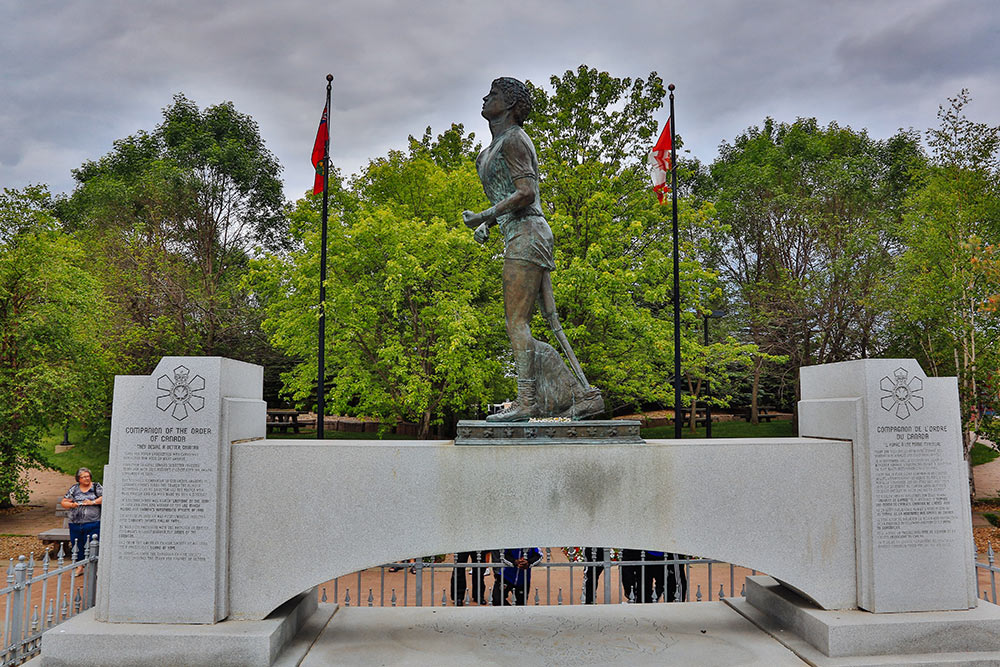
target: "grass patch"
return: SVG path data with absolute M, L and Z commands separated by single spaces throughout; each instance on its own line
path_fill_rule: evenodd
M 743 420 L 712 423 L 712 438 L 757 438 L 792 437 L 796 435 L 793 422 L 789 420 L 775 420 L 754 425 Z M 641 436 L 645 439 L 674 439 L 674 425 L 668 425 L 641 429 Z M 693 432 L 685 425 L 682 434 L 682 438 L 705 438 L 706 430 L 704 426 L 700 426 Z
M 55 454 L 55 446 L 62 442 L 62 429 L 55 429 L 41 442 L 42 458 L 50 467 L 71 475 L 80 467 L 91 468 L 94 480 L 103 483 L 103 470 L 109 459 L 110 431 L 110 421 L 88 428 L 73 425 L 69 430 L 69 440 L 75 446 L 66 452 Z M 793 422 L 786 420 L 777 420 L 753 425 L 741 420 L 713 423 L 712 438 L 763 438 L 795 436 Z M 326 440 L 415 440 L 416 436 L 388 433 L 380 437 L 376 432 L 351 432 L 327 430 L 324 434 Z M 642 429 L 641 436 L 647 439 L 670 439 L 674 437 L 673 425 Z M 1000 454 L 978 443 L 973 450 L 974 465 L 996 458 Z M 268 433 L 267 439 L 316 440 L 314 429 L 297 434 Z M 685 426 L 682 438 L 705 438 L 705 429 L 702 425 L 692 432 Z M 979 449 L 984 450 L 980 455 L 989 457 L 981 461 L 975 461 Z
M 979 442 L 973 445 L 971 452 L 971 464 L 975 466 L 990 462 L 1000 457 L 1000 453 L 993 449 Z
M 1000 516 L 994 513 L 983 513 L 983 517 L 994 527 L 1000 527 Z
M 103 484 L 104 466 L 108 463 L 110 440 L 110 421 L 88 428 L 72 425 L 69 429 L 69 440 L 74 446 L 66 452 L 55 454 L 55 447 L 63 441 L 62 429 L 55 429 L 41 441 L 42 459 L 51 467 L 67 474 L 74 475 L 81 466 L 91 469 L 93 480 Z
M 381 437 L 375 432 L 356 432 L 334 431 L 325 428 L 324 433 L 324 440 L 414 440 L 418 437 L 410 435 L 387 433 Z M 316 440 L 317 438 L 315 429 L 298 433 L 290 433 L 272 433 L 267 435 L 267 439 L 293 439 Z
M 95 427 L 87 428 L 74 425 L 69 428 L 69 440 L 75 446 L 66 452 L 55 454 L 55 447 L 63 441 L 62 429 L 55 429 L 41 442 L 42 458 L 50 467 L 72 475 L 81 467 L 91 468 L 93 480 L 103 483 L 103 470 L 109 459 L 110 437 L 110 420 Z M 382 439 L 375 432 L 349 432 L 328 430 L 323 434 L 327 440 L 400 440 L 415 439 L 415 436 L 386 433 Z M 315 430 L 295 434 L 291 433 L 285 434 L 278 433 L 268 434 L 267 439 L 316 439 Z

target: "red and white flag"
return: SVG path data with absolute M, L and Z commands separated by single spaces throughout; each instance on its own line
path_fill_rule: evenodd
M 650 175 L 654 190 L 660 203 L 663 204 L 665 195 L 670 192 L 669 175 L 672 168 L 671 159 L 672 137 L 669 118 L 656 143 L 650 152 L 648 158 L 648 162 L 650 166 Z

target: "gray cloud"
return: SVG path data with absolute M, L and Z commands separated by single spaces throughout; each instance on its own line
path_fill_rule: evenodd
M 1000 17 L 994 2 L 967 2 L 956 5 L 949 3 L 933 3 L 897 17 L 895 21 L 871 27 L 868 31 L 844 37 L 836 47 L 837 59 L 852 75 L 871 78 L 892 86 L 915 83 L 925 85 L 944 80 L 958 79 L 992 70 L 1000 54 Z
M 964 85 L 970 87 L 985 121 L 999 100 L 996 13 L 988 1 L 887 0 L 883 2 L 735 1 L 650 3 L 645 1 L 591 2 L 514 0 L 503 4 L 455 0 L 345 2 L 271 1 L 69 3 L 37 0 L 0 5 L 0 58 L 4 64 L 4 94 L 0 98 L 0 185 L 10 188 L 43 181 L 59 192 L 73 188 L 69 170 L 110 150 L 113 140 L 156 125 L 174 93 L 183 92 L 203 107 L 228 99 L 256 120 L 269 147 L 284 165 L 287 196 L 298 197 L 312 182 L 309 154 L 322 107 L 326 72 L 335 75 L 332 119 L 332 160 L 349 174 L 430 125 L 438 132 L 458 121 L 482 138 L 487 128 L 477 112 L 491 78 L 507 74 L 545 84 L 550 76 L 585 63 L 619 76 L 643 77 L 653 70 L 677 85 L 678 126 L 690 151 L 708 163 L 720 143 L 769 115 L 785 121 L 808 115 L 886 135 L 901 127 L 930 127 L 938 105 Z

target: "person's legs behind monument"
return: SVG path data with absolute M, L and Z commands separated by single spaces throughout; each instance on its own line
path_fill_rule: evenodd
M 491 591 L 490 605 L 495 606 L 501 606 L 506 604 L 507 590 L 506 592 L 504 582 L 500 579 L 495 577 Z
M 603 569 L 603 565 L 590 565 L 584 568 L 584 577 L 583 584 L 585 604 L 594 604 L 596 599 L 596 593 L 599 580 Z M 584 557 L 587 562 L 603 562 L 605 557 L 605 549 L 596 547 L 584 547 Z
M 516 584 L 512 586 L 514 594 L 514 604 L 517 606 L 525 606 L 530 588 L 530 580 L 531 578 L 530 571 L 525 571 L 522 580 Z
M 459 563 L 464 563 L 469 561 L 473 552 L 457 552 L 455 555 L 455 566 L 452 571 L 450 582 L 450 595 L 452 600 L 456 606 L 463 606 L 465 602 L 465 598 L 467 589 L 466 572 L 465 568 L 459 567 Z
M 629 566 L 621 565 L 621 575 L 625 596 L 631 601 L 637 603 L 655 602 L 663 592 L 664 570 L 664 565 L 641 565 Z M 622 554 L 622 561 L 662 561 L 664 553 L 655 551 L 623 549 Z M 654 595 L 654 581 L 658 592 Z
M 652 551 L 642 551 L 641 560 L 659 563 L 654 565 L 642 565 L 639 584 L 641 593 L 637 598 L 642 602 L 657 602 L 664 593 L 665 567 L 662 563 L 665 556 L 664 552 Z
M 668 563 L 665 567 L 666 571 L 665 586 L 666 602 L 683 602 L 687 600 L 688 588 L 687 574 L 685 565 L 680 563 Z M 675 560 L 682 560 L 687 559 L 687 556 L 675 553 L 667 552 L 665 556 L 666 561 Z M 664 589 L 663 584 L 658 584 L 657 589 L 657 600 Z
M 632 602 L 640 602 L 641 566 L 633 565 L 626 565 L 622 564 L 620 567 L 620 574 L 623 590 L 623 594 L 625 599 Z M 640 560 L 641 550 L 627 549 L 622 549 L 622 562 L 636 561 Z
M 90 540 L 100 534 L 100 521 L 94 521 L 83 523 L 70 523 L 69 527 L 71 556 L 75 562 L 83 561 L 86 556 L 86 546 Z M 84 566 L 82 564 L 77 567 L 76 572 L 77 576 L 82 575 Z
M 478 604 L 482 605 L 486 604 L 485 589 L 485 568 L 481 567 L 471 568 L 471 584 L 472 588 L 471 599 Z M 482 551 L 470 552 L 472 555 L 472 562 L 478 563 L 482 563 L 486 562 L 486 553 Z
M 466 593 L 468 589 L 466 577 L 466 568 L 457 565 L 465 562 L 482 563 L 486 561 L 486 552 L 478 551 L 456 552 L 455 557 L 456 566 L 453 570 L 450 584 L 450 595 L 456 606 L 463 606 L 466 598 Z M 471 600 L 479 604 L 486 604 L 485 587 L 484 579 L 485 575 L 484 568 L 480 567 L 469 568 L 471 572 L 472 585 Z
M 490 604 L 493 606 L 500 606 L 504 597 L 506 597 L 506 592 L 503 588 L 503 581 L 500 567 L 491 567 L 493 582 L 490 593 Z M 501 560 L 500 550 L 491 550 L 488 552 L 491 563 L 499 564 Z
M 78 544 L 78 547 L 75 559 L 77 561 L 84 560 L 87 542 L 100 534 L 100 521 L 92 521 L 94 522 L 79 523 L 75 524 L 69 523 L 71 550 L 74 544 Z

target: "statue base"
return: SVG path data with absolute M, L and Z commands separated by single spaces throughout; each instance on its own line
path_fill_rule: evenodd
M 640 435 L 640 423 L 635 420 L 539 421 L 505 422 L 489 422 L 482 420 L 459 420 L 455 445 L 596 445 L 619 444 L 645 444 Z

